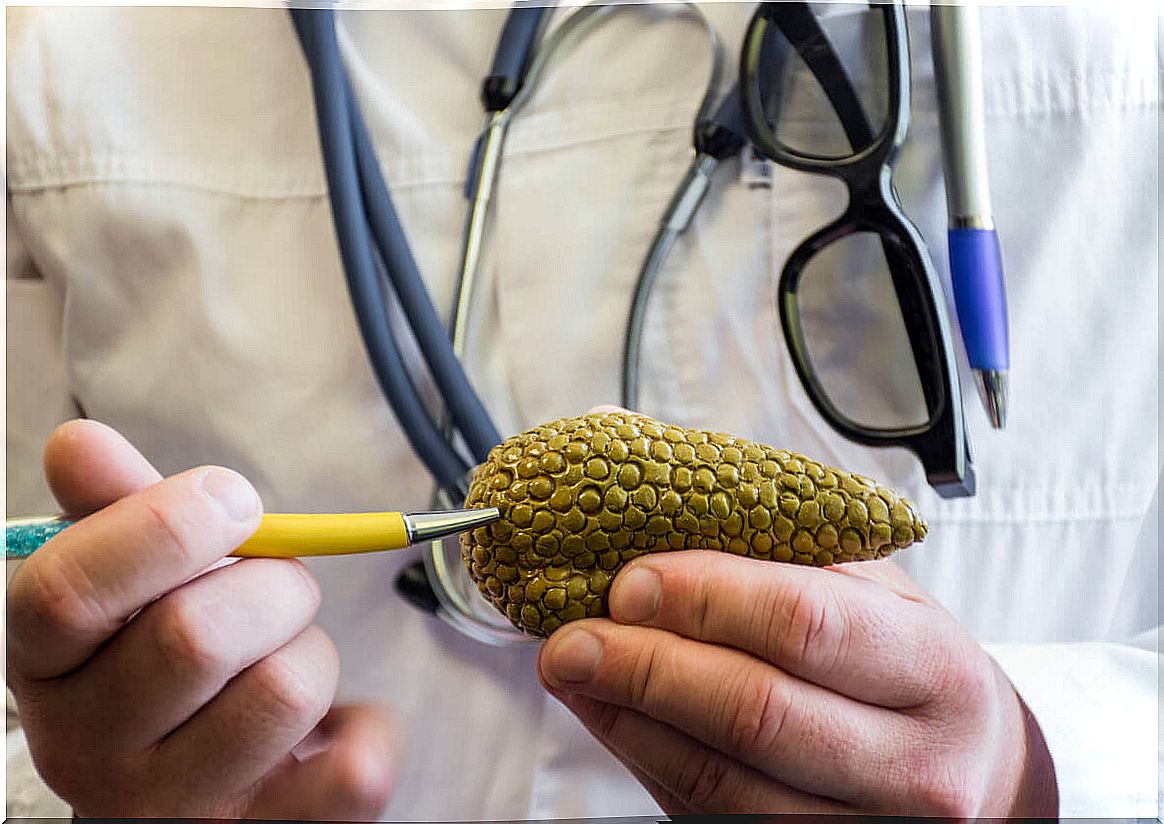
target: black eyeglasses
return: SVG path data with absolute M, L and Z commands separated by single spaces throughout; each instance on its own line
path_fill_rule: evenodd
M 876 446 L 905 446 L 920 458 L 931 486 L 944 498 L 974 495 L 975 478 L 966 434 L 958 375 L 939 281 L 919 231 L 905 215 L 892 182 L 892 164 L 905 140 L 909 122 L 909 58 L 905 14 L 900 4 L 825 5 L 819 15 L 805 2 L 762 3 L 749 24 L 741 54 L 740 85 L 747 131 L 757 151 L 788 168 L 837 178 L 847 186 L 849 203 L 842 215 L 805 239 L 790 255 L 779 278 L 778 299 L 782 328 L 796 370 L 812 404 L 835 430 L 858 443 Z M 782 76 L 779 83 L 763 75 L 776 65 Z M 857 63 L 853 72 L 841 61 L 841 52 Z

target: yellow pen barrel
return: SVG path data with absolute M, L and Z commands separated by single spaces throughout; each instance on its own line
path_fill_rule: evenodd
M 256 532 L 231 554 L 238 557 L 292 557 L 348 554 L 404 548 L 410 545 L 408 529 L 402 513 L 396 512 L 379 513 L 311 514 L 265 514 Z

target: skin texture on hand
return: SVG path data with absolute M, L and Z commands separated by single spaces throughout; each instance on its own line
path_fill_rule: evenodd
M 638 778 L 668 813 L 859 813 L 953 817 L 1056 816 L 1058 804 L 1053 768 L 1039 729 L 999 667 L 957 623 L 888 560 L 818 569 L 780 565 L 712 552 L 696 551 L 646 556 L 633 561 L 614 579 L 609 596 L 610 618 L 580 620 L 555 632 L 540 651 L 539 673 L 544 685 Z
M 78 420 L 56 430 L 45 449 L 47 480 L 65 512 L 83 519 L 47 543 L 15 572 L 8 590 L 8 682 L 15 695 L 34 764 L 49 785 L 82 816 L 340 819 L 374 819 L 387 803 L 393 771 L 392 722 L 382 710 L 367 706 L 333 707 L 339 664 L 333 642 L 312 622 L 319 605 L 319 588 L 305 566 L 294 560 L 254 559 L 220 563 L 257 528 L 263 507 L 248 481 L 228 470 L 204 466 L 164 479 L 121 435 L 98 423 Z

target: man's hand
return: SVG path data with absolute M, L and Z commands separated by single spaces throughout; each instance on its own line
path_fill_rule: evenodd
M 1051 762 L 1037 727 L 1001 670 L 958 624 L 887 560 L 820 569 L 777 564 L 712 552 L 685 551 L 638 558 L 618 575 L 609 594 L 610 618 L 576 622 L 554 633 L 541 650 L 538 669 L 544 684 L 634 773 L 667 812 L 674 814 L 710 812 L 811 813 L 855 812 L 963 817 L 1023 815 L 1057 816 L 1057 796 Z
M 119 434 L 95 422 L 73 422 L 58 429 L 46 445 L 47 478 L 65 512 L 86 517 L 42 547 L 16 571 L 8 591 L 8 683 L 15 693 L 34 762 L 48 784 L 82 816 L 171 817 L 376 818 L 390 790 L 392 756 L 388 720 L 372 707 L 331 708 L 338 677 L 338 659 L 332 642 L 312 621 L 319 605 L 319 588 L 305 566 L 292 560 L 247 559 L 208 570 L 257 529 L 262 505 L 250 483 L 232 471 L 208 466 L 164 478 Z

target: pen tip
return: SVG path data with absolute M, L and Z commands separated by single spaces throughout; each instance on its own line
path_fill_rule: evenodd
M 976 370 L 977 385 L 985 407 L 993 427 L 998 430 L 1003 430 L 1006 426 L 1008 406 L 1008 373 L 1001 370 Z
M 409 535 L 410 543 L 418 543 L 450 536 L 493 523 L 500 519 L 500 510 L 496 508 L 476 508 L 433 512 L 409 513 L 404 516 Z

